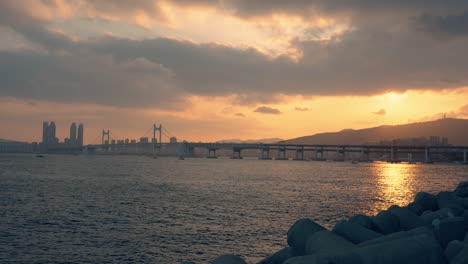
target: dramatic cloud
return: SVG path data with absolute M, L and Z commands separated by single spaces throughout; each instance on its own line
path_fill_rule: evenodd
M 445 16 L 438 16 L 430 14 L 426 14 L 421 16 L 418 20 L 421 30 L 437 35 L 441 37 L 454 36 L 468 36 L 468 10 L 460 14 L 452 14 Z
M 93 1 L 31 1 L 21 5 L 18 1 L 0 1 L 0 25 L 19 34 L 32 44 L 30 49 L 0 50 L 0 96 L 8 96 L 65 102 L 93 103 L 112 106 L 173 108 L 183 107 L 187 96 L 232 96 L 237 104 L 267 104 L 278 101 L 279 95 L 373 95 L 392 91 L 401 92 L 409 90 L 441 90 L 468 86 L 468 54 L 466 50 L 468 38 L 461 37 L 443 41 L 431 35 L 466 35 L 468 1 L 417 0 L 413 1 L 333 0 L 327 1 L 311 0 L 274 1 L 246 0 L 213 1 L 207 0 L 150 1 Z M 105 20 L 135 20 L 135 24 L 144 24 L 146 18 L 165 19 L 165 5 L 169 4 L 185 7 L 209 7 L 248 20 L 275 14 L 310 17 L 318 17 L 347 23 L 348 29 L 327 39 L 299 38 L 290 43 L 290 49 L 295 51 L 295 56 L 285 55 L 274 57 L 254 47 L 234 46 L 221 40 L 215 43 L 192 42 L 181 38 L 157 37 L 146 39 L 133 39 L 109 36 L 90 39 L 78 39 L 49 25 L 57 16 L 63 20 L 77 16 L 87 16 Z
M 265 106 L 261 106 L 254 110 L 254 112 L 268 114 L 281 114 L 281 111 L 277 109 Z
M 309 108 L 299 107 L 295 107 L 295 110 L 298 111 L 309 111 L 310 109 Z
M 378 115 L 383 115 L 381 116 L 386 115 L 386 110 L 385 109 L 381 109 L 375 112 L 372 112 L 373 114 Z

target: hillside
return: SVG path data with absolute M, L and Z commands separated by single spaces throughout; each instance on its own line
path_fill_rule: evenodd
M 260 139 L 256 140 L 248 139 L 250 140 L 233 139 L 229 139 L 225 140 L 217 141 L 217 143 L 246 143 L 250 144 L 255 143 L 262 143 L 266 144 L 275 143 L 279 141 L 280 141 L 284 140 L 280 138 L 268 138 L 264 139 Z
M 371 142 L 378 142 L 382 140 L 390 140 L 398 138 L 425 137 L 435 136 L 448 137 L 450 145 L 468 145 L 468 119 L 463 119 L 447 118 L 433 121 L 391 126 L 382 126 L 357 130 L 348 129 L 337 132 L 321 133 L 309 136 L 301 137 L 283 141 L 284 143 L 295 144 L 363 144 Z

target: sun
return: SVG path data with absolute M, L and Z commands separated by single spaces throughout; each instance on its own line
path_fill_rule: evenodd
M 388 99 L 392 101 L 397 101 L 403 96 L 400 94 L 398 94 L 394 92 L 391 92 L 387 94 Z

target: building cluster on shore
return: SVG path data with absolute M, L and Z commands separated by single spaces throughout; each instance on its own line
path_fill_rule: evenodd
M 72 123 L 70 127 L 70 138 L 65 138 L 62 143 L 59 140 L 56 136 L 56 126 L 55 121 L 48 122 L 44 120 L 43 125 L 42 140 L 41 144 L 46 148 L 56 147 L 60 144 L 63 144 L 65 146 L 74 147 L 83 146 L 84 132 L 84 125 L 80 123 L 77 129 L 76 123 Z
M 420 137 L 402 138 L 398 138 L 391 140 L 382 140 L 378 143 L 381 145 L 385 145 L 406 146 L 450 146 L 448 137 L 435 136 L 431 136 L 429 137 Z
M 347 220 L 339 221 L 331 231 L 309 219 L 302 219 L 293 224 L 287 234 L 287 242 L 289 246 L 275 253 L 257 264 L 400 264 L 468 264 L 468 182 L 461 182 L 454 192 L 443 191 L 436 195 L 423 192 L 418 193 L 413 202 L 404 207 L 393 205 L 387 210 L 380 212 L 376 216 L 356 215 Z M 226 254 L 215 259 L 211 264 L 247 264 L 239 255 Z M 194 262 L 184 262 L 181 264 L 189 264 Z

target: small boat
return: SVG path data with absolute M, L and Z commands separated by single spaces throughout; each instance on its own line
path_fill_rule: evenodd
M 358 164 L 360 162 L 356 161 L 352 160 L 354 161 L 351 161 L 351 164 Z
M 43 157 L 45 156 L 41 154 L 37 154 L 36 157 Z
M 409 161 L 411 162 L 408 162 L 408 164 L 415 164 L 417 163 L 413 161 Z

